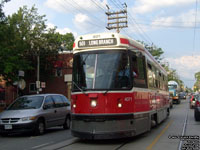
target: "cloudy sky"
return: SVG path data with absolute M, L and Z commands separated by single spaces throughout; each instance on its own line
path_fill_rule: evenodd
M 170 67 L 176 69 L 180 77 L 188 87 L 192 87 L 195 80 L 194 77 L 194 73 L 200 71 L 200 0 L 13 0 L 5 5 L 4 10 L 8 16 L 9 15 L 15 12 L 24 5 L 27 5 L 30 9 L 34 4 L 40 15 L 46 15 L 47 23 L 49 27 L 57 26 L 57 31 L 61 33 L 72 32 L 76 36 L 83 34 L 106 32 L 107 17 L 104 12 L 107 11 L 106 3 L 110 7 L 110 11 L 116 11 L 123 8 L 123 3 L 126 2 L 128 11 L 128 28 L 125 28 L 120 32 L 136 40 L 141 40 L 148 44 L 153 44 L 163 49 L 164 53 L 163 57 L 165 61 L 169 62 Z

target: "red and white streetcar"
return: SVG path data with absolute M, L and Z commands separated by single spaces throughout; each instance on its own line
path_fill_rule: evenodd
M 73 73 L 72 77 L 73 81 L 72 88 L 72 110 L 72 116 L 71 118 L 72 122 L 71 131 L 73 136 L 86 139 L 107 139 L 128 137 L 140 134 L 150 130 L 153 124 L 160 124 L 169 114 L 169 97 L 167 77 L 167 73 L 144 47 L 144 46 L 133 40 L 117 33 L 101 33 L 99 34 L 92 34 L 80 36 L 77 38 L 74 44 L 73 55 Z

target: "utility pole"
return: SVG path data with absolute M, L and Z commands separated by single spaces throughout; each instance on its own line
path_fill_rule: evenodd
M 39 48 L 38 46 L 37 53 L 37 81 L 36 82 L 37 94 L 39 94 L 40 86 L 40 55 Z
M 106 13 L 107 17 L 108 15 L 108 20 L 107 27 L 105 27 L 109 30 L 114 29 L 116 29 L 117 33 L 119 33 L 121 28 L 123 28 L 128 27 L 127 14 L 127 6 L 125 2 L 123 6 L 124 8 L 124 9 L 119 11 L 111 12 L 110 13 L 110 9 L 108 5 L 106 5 L 108 9 L 108 11 Z M 110 21 L 113 20 L 115 21 Z

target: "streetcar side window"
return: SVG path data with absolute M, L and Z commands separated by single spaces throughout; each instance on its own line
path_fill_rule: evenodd
M 145 57 L 141 55 L 142 56 L 136 56 L 135 53 L 132 53 L 131 56 L 131 67 L 133 82 L 133 86 L 138 87 L 147 87 L 146 80 L 146 70 L 145 65 L 146 67 L 145 62 Z
M 148 75 L 149 87 L 153 88 L 154 86 L 154 73 L 152 67 L 152 65 L 148 63 L 147 67 L 148 65 Z

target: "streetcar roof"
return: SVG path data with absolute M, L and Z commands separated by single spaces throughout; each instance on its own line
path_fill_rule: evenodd
M 101 50 L 105 49 L 105 48 L 109 50 L 110 49 L 122 49 L 126 50 L 128 49 L 137 50 L 137 51 L 142 53 L 153 63 L 158 67 L 161 68 L 162 72 L 165 74 L 167 74 L 165 70 L 154 58 L 150 53 L 149 51 L 145 49 L 144 45 L 128 37 L 118 33 L 98 33 L 94 34 L 90 34 L 78 36 L 75 41 L 73 47 L 73 53 L 88 51 Z
M 77 38 L 76 39 L 73 47 L 73 51 L 80 51 L 86 49 L 100 48 L 104 47 L 108 48 L 121 47 L 127 48 L 132 47 L 137 48 L 144 49 L 144 46 L 136 41 L 121 34 L 117 33 L 98 33 L 96 34 L 92 34 L 82 35 Z

